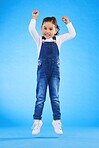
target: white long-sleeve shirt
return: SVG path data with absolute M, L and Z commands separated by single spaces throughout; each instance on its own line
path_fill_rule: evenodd
M 62 43 L 75 37 L 76 33 L 74 28 L 71 22 L 66 25 L 68 30 L 68 32 L 64 34 L 60 35 L 57 35 L 56 38 L 56 43 L 58 47 L 58 48 L 60 52 L 60 47 Z M 31 19 L 29 26 L 29 31 L 31 35 L 34 39 L 37 45 L 38 49 L 38 57 L 40 52 L 40 51 L 42 43 L 43 39 L 42 41 L 42 36 L 39 35 L 36 29 L 36 20 L 35 19 Z M 53 40 L 51 37 L 50 39 L 46 39 L 46 42 L 52 42 Z

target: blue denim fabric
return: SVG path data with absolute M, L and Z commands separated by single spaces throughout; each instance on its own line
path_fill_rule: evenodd
M 40 54 L 38 61 L 37 78 L 36 99 L 35 107 L 34 116 L 33 114 L 34 119 L 40 119 L 42 118 L 42 114 L 44 106 L 44 101 L 45 103 L 46 97 L 47 87 L 49 87 L 49 92 L 50 98 L 53 114 L 53 119 L 55 120 L 59 120 L 61 117 L 60 109 L 59 92 L 60 75 L 59 66 L 60 62 L 59 61 L 59 51 L 56 43 L 52 42 L 45 42 L 43 43 L 42 44 Z

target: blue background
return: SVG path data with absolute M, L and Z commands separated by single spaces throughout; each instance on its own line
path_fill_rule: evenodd
M 75 38 L 69 41 L 62 44 L 61 49 L 60 55 L 61 63 L 61 73 L 60 96 L 62 117 L 62 121 L 64 125 L 69 126 L 99 126 L 99 26 L 99 4 L 98 0 L 80 0 L 64 0 L 59 1 L 57 0 L 44 1 L 40 0 L 38 1 L 28 0 L 30 1 L 22 0 L 8 0 L 1 0 L 0 3 L 0 127 L 11 126 L 31 125 L 33 121 L 32 116 L 34 108 L 35 102 L 36 76 L 37 60 L 38 56 L 36 44 L 32 38 L 29 33 L 28 28 L 29 23 L 32 16 L 31 14 L 33 10 L 38 9 L 40 13 L 39 17 L 37 21 L 37 30 L 41 35 L 40 26 L 41 28 L 42 19 L 47 16 L 55 16 L 57 20 L 60 27 L 60 34 L 67 32 L 67 29 L 62 21 L 62 16 L 67 15 L 74 26 L 77 34 Z M 52 113 L 50 103 L 49 94 L 47 94 L 43 115 L 43 120 L 45 125 L 49 125 L 52 120 Z

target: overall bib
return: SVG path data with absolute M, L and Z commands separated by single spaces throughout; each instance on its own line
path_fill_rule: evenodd
M 44 103 L 46 99 L 47 85 L 49 88 L 49 92 L 51 104 L 52 109 L 53 113 L 53 119 L 56 120 L 60 120 L 61 116 L 60 109 L 59 92 L 59 84 L 60 80 L 59 63 L 60 65 L 59 58 L 59 52 L 57 44 L 53 41 L 54 42 L 46 42 L 42 43 L 42 44 L 38 61 L 37 78 L 36 99 L 37 97 L 35 105 L 34 116 L 33 114 L 34 119 L 38 119 L 41 120 L 42 116 L 43 109 L 44 107 Z

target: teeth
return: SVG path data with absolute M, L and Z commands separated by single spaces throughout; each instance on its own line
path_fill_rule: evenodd
M 45 34 L 46 36 L 50 36 L 50 34 Z
M 48 38 L 50 38 L 50 34 L 43 34 Z
M 51 36 L 47 34 L 46 34 L 46 36 Z

